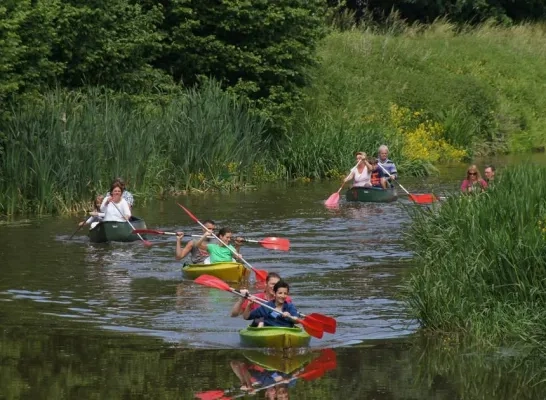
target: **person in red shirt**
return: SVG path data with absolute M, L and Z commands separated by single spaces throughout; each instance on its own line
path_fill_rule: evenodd
M 260 299 L 264 302 L 270 301 L 275 299 L 274 287 L 276 283 L 280 281 L 281 279 L 280 275 L 274 272 L 270 272 L 266 279 L 266 284 L 263 292 L 250 296 Z M 233 306 L 231 312 L 231 317 L 237 317 L 242 315 L 249 301 L 248 299 L 241 297 Z M 245 289 L 240 289 L 241 294 L 246 296 L 250 293 Z M 257 309 L 260 305 L 253 302 L 251 310 Z M 286 298 L 286 302 L 292 302 L 292 300 L 289 296 Z

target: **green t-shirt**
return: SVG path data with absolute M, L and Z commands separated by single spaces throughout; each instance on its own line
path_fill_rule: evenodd
M 208 244 L 207 247 L 210 257 L 210 263 L 225 262 L 232 262 L 233 254 L 227 247 L 216 244 Z M 227 245 L 235 252 L 236 252 L 235 248 L 231 245 Z

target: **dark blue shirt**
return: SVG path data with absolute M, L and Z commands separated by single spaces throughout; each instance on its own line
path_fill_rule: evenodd
M 281 313 L 277 311 L 273 311 L 261 305 L 260 307 L 252 311 L 247 319 L 250 320 L 256 319 L 263 318 L 264 325 L 267 326 L 293 327 L 294 323 L 292 319 L 284 318 Z M 298 316 L 297 310 L 293 304 L 285 302 L 283 305 L 282 310 L 284 312 L 288 312 L 292 315 L 296 317 Z M 275 308 L 275 301 L 273 300 L 266 303 L 269 307 Z

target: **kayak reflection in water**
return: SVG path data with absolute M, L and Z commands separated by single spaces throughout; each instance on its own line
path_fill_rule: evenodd
M 289 399 L 288 389 L 295 386 L 297 374 L 289 374 L 279 371 L 268 370 L 258 365 L 253 364 L 249 365 L 240 361 L 231 361 L 230 364 L 233 371 L 238 377 L 241 382 L 240 390 L 252 394 L 260 390 L 264 390 L 265 399 L 271 400 Z
M 290 316 L 297 317 L 298 313 L 296 308 L 291 302 L 287 302 L 289 291 L 289 286 L 287 282 L 280 280 L 275 284 L 273 288 L 275 295 L 275 299 L 264 304 L 275 309 L 275 312 L 263 306 L 261 306 L 254 310 L 252 310 L 252 303 L 249 303 L 245 309 L 243 315 L 244 319 L 248 320 L 263 319 L 258 325 L 260 327 L 265 326 L 294 327 L 294 321 Z

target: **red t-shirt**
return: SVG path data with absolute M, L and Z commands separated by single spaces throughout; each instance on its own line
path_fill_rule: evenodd
M 259 299 L 261 299 L 265 302 L 267 302 L 266 294 L 265 292 L 261 292 L 259 293 L 253 295 L 253 296 Z M 249 301 L 248 299 L 245 299 L 242 304 L 241 309 L 244 311 L 246 308 Z M 254 310 L 261 306 L 260 305 L 260 304 L 253 302 L 251 309 L 252 310 Z M 287 302 L 292 302 L 290 296 L 287 296 L 286 301 Z

